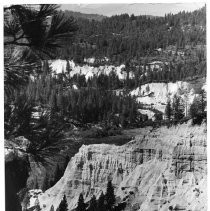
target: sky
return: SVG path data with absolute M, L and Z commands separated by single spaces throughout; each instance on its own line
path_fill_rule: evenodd
M 205 4 L 206 3 L 197 2 L 195 3 L 154 3 L 122 4 L 65 4 L 61 5 L 61 9 L 64 10 L 69 10 L 90 14 L 99 14 L 107 16 L 110 16 L 125 13 L 137 15 L 148 15 L 159 16 L 163 16 L 168 13 L 172 13 L 175 14 L 179 12 L 184 10 L 187 11 L 192 11 L 200 8 L 204 6 Z

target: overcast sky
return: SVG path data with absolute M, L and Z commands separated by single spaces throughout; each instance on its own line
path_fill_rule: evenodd
M 163 16 L 167 13 L 174 13 L 174 14 L 184 10 L 187 11 L 192 11 L 197 9 L 200 8 L 206 4 L 204 3 L 200 3 L 196 2 L 198 3 L 158 3 L 160 4 L 151 3 L 145 4 L 147 3 L 131 4 L 63 4 L 60 9 L 66 10 L 64 9 L 69 10 L 76 11 L 84 13 L 101 14 L 107 16 L 108 16 L 125 13 L 139 15 L 145 15 Z

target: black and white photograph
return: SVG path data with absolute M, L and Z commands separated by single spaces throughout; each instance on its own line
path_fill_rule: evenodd
M 208 211 L 207 170 L 207 50 L 206 3 L 197 2 L 151 3 L 99 3 L 87 3 L 51 4 L 26 4 L 20 1 L 17 5 L 4 1 L 2 8 L 3 46 L 4 80 L 2 101 L 4 101 L 4 147 L 3 151 L 4 163 L 4 181 L 5 211 Z

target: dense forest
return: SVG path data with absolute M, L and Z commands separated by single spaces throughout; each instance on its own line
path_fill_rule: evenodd
M 198 45 L 206 45 L 206 6 L 200 9 L 193 12 L 181 12 L 175 15 L 171 14 L 168 14 L 163 17 L 139 16 L 124 14 L 104 18 L 100 21 L 93 19 L 92 20 L 76 16 L 77 23 L 79 28 L 76 38 L 73 42 L 73 47 L 67 44 L 60 55 L 61 57 L 74 58 L 78 61 L 83 60 L 80 58 L 91 57 L 101 58 L 105 56 L 111 59 L 111 61 L 120 63 L 124 62 L 128 59 L 133 59 L 139 61 L 143 57 L 148 56 L 153 54 L 155 49 L 160 48 L 165 49 L 169 46 L 174 46 L 178 49 L 188 48 L 189 46 L 194 47 Z M 64 13 L 66 17 L 74 15 L 72 12 L 66 11 Z
M 63 26 L 66 30 L 70 30 L 71 36 L 62 35 L 62 39 L 61 43 L 50 45 L 49 48 L 56 46 L 55 50 L 50 50 L 44 58 L 43 53 L 46 53 L 46 47 L 41 54 L 42 65 L 34 66 L 27 68 L 27 63 L 23 63 L 29 58 L 30 64 L 33 61 L 35 56 L 30 53 L 25 53 L 21 56 L 22 61 L 20 70 L 17 70 L 17 66 L 12 64 L 15 62 L 5 56 L 5 133 L 6 137 L 24 135 L 30 138 L 35 138 L 40 135 L 40 131 L 48 125 L 59 128 L 58 123 L 66 125 L 70 121 L 74 120 L 83 125 L 90 123 L 96 124 L 100 122 L 105 124 L 119 127 L 127 127 L 140 126 L 147 118 L 139 113 L 138 109 L 142 107 L 140 103 L 136 103 L 135 98 L 129 95 L 129 91 L 147 83 L 156 82 L 173 82 L 184 79 L 206 75 L 206 55 L 205 51 L 206 37 L 206 21 L 205 17 L 206 7 L 192 12 L 181 12 L 175 15 L 169 14 L 162 17 L 137 16 L 125 14 L 109 17 L 104 17 L 99 20 L 94 19 L 95 16 L 88 15 L 88 18 L 84 15 L 67 11 L 63 12 L 58 12 L 57 18 L 51 19 L 51 24 L 57 24 L 61 19 Z M 59 74 L 58 77 L 53 77 L 51 73 L 51 69 L 47 61 L 48 57 L 53 58 L 63 58 L 68 59 L 73 58 L 76 63 L 84 64 L 84 58 L 93 57 L 98 59 L 93 65 L 98 66 L 97 61 L 106 56 L 109 60 L 105 64 L 116 63 L 125 63 L 124 71 L 126 72 L 127 76 L 125 80 L 120 80 L 114 71 L 107 75 L 101 74 L 98 76 L 94 76 L 86 80 L 84 75 L 76 75 L 70 77 L 71 68 L 68 61 L 65 73 Z M 154 59 L 162 61 L 161 66 L 152 68 L 149 64 Z M 15 27 L 14 22 L 6 25 L 5 35 L 12 33 L 11 27 Z M 7 41 L 5 50 L 8 52 L 8 47 L 14 44 L 21 45 L 12 41 Z M 36 44 L 38 41 L 42 43 L 42 37 L 32 39 L 32 44 Z M 50 29 L 50 33 L 59 33 L 59 28 Z M 42 115 L 37 119 L 33 114 L 37 112 Z M 72 84 L 76 84 L 79 89 L 73 89 Z M 128 77 L 131 71 L 135 77 Z M 115 91 L 119 89 L 122 90 L 119 94 Z M 33 30 L 28 33 L 34 34 Z M 161 49 L 161 51 L 154 51 L 157 49 Z

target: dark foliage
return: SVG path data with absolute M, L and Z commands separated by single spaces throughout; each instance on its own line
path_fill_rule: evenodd
M 59 205 L 58 210 L 59 211 L 68 211 L 68 206 L 66 198 L 66 195 L 64 194 L 63 198 Z
M 84 202 L 84 199 L 82 194 L 80 194 L 78 202 L 78 207 L 77 205 L 76 211 L 85 211 L 86 210 L 86 206 Z
M 106 211 L 105 202 L 105 195 L 102 193 L 104 192 L 102 192 L 97 202 L 97 211 L 100 211 L 98 210 L 102 211 Z
M 206 100 L 206 94 L 204 90 L 202 90 L 197 98 L 195 98 L 190 108 L 190 115 L 193 120 L 193 124 L 200 124 L 204 121 L 203 120 L 207 118 L 207 114 L 206 109 L 205 111 L 207 101 Z
M 183 118 L 184 116 L 184 108 L 182 103 L 181 102 L 181 98 L 176 96 L 175 94 L 173 101 L 172 108 L 173 110 L 173 114 L 174 120 L 178 120 L 177 121 Z
M 5 65 L 5 84 L 6 94 L 9 95 L 11 89 L 15 88 L 16 89 L 27 82 L 30 73 L 40 68 L 40 64 L 41 60 L 55 58 L 57 49 L 64 47 L 64 41 L 71 40 L 78 28 L 73 18 L 67 17 L 62 13 L 57 11 L 58 6 L 50 4 L 43 4 L 36 8 L 31 5 L 14 5 L 4 8 L 4 47 L 5 57 L 4 61 Z
M 113 208 L 116 201 L 114 193 L 114 188 L 113 188 L 111 180 L 110 180 L 107 185 L 107 189 L 105 197 L 106 205 L 106 207 L 107 211 L 112 211 Z
M 97 203 L 95 195 L 93 195 L 90 201 L 89 206 L 87 210 L 90 211 L 97 211 Z
M 172 114 L 172 109 L 170 100 L 168 100 L 165 111 L 166 118 L 169 120 L 171 120 Z

